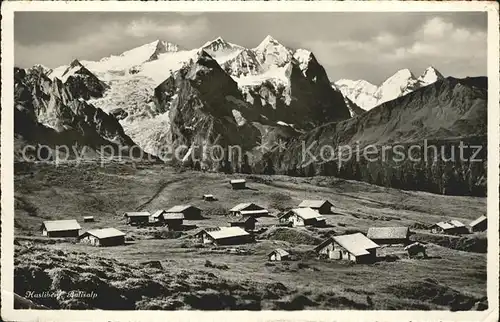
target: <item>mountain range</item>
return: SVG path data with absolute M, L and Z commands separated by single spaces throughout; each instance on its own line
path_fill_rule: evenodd
M 369 110 L 381 104 L 407 94 L 415 90 L 433 83 L 444 78 L 442 74 L 430 65 L 418 78 L 408 69 L 403 69 L 398 71 L 378 86 L 375 85 L 365 80 L 358 80 L 340 79 L 331 85 L 342 92 L 342 94 L 364 110 Z
M 230 159 L 223 162 L 225 171 L 264 171 L 290 173 L 303 166 L 294 154 L 300 140 L 309 141 L 313 139 L 338 145 L 360 141 L 364 144 L 407 143 L 429 137 L 446 139 L 460 137 L 483 137 L 486 131 L 486 89 L 484 80 L 446 78 L 431 66 L 418 78 L 407 69 L 399 71 L 378 86 L 362 81 L 340 80 L 332 83 L 314 54 L 308 50 L 288 48 L 272 37 L 268 36 L 253 49 L 228 42 L 219 37 L 194 49 L 186 49 L 161 39 L 97 61 L 74 60 L 69 64 L 52 69 L 39 65 L 26 69 L 15 68 L 16 137 L 19 147 L 27 143 L 45 144 L 53 148 L 57 143 L 89 145 L 95 155 L 101 146 L 111 144 L 125 151 L 136 145 L 149 154 L 164 157 L 165 147 L 181 148 L 181 163 L 199 168 L 218 169 L 221 165 L 206 159 L 206 148 L 216 144 L 224 146 L 238 145 L 248 154 L 242 166 L 240 160 Z M 263 145 L 270 151 L 282 141 L 288 146 L 281 156 L 261 150 Z M 192 157 L 202 158 L 201 164 L 193 164 Z

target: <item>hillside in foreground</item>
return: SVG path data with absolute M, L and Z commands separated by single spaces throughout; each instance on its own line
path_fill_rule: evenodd
M 484 308 L 486 293 L 486 254 L 459 250 L 444 236 L 429 234 L 425 227 L 444 219 L 456 219 L 467 223 L 486 212 L 486 198 L 449 196 L 379 187 L 364 183 L 327 177 L 295 178 L 284 176 L 246 176 L 249 189 L 236 191 L 229 189 L 228 180 L 240 176 L 176 170 L 168 167 L 112 164 L 100 167 L 96 164 L 69 165 L 15 164 L 15 233 L 17 242 L 15 260 L 15 292 L 22 296 L 30 289 L 67 291 L 76 289 L 98 293 L 98 298 L 69 300 L 64 294 L 55 299 L 32 301 L 53 308 L 156 309 L 411 309 L 464 310 Z M 328 228 L 275 228 L 276 218 L 262 218 L 257 225 L 268 230 L 257 237 L 257 243 L 231 247 L 203 247 L 190 237 L 194 230 L 172 235 L 160 228 L 134 228 L 124 225 L 121 212 L 138 210 L 152 211 L 178 204 L 189 203 L 200 207 L 207 219 L 191 222 L 200 228 L 227 224 L 228 218 L 222 214 L 239 202 L 254 202 L 266 207 L 275 215 L 282 209 L 293 207 L 305 198 L 328 199 L 335 205 L 335 213 L 327 216 Z M 371 226 L 410 226 L 419 240 L 428 242 L 428 259 L 408 259 L 401 247 L 382 248 L 378 252 L 380 260 L 374 264 L 358 265 L 318 260 L 310 253 L 315 244 L 327 236 L 353 231 L 365 231 Z M 42 238 L 38 229 L 43 220 L 76 218 L 85 230 L 100 227 L 115 227 L 127 233 L 127 243 L 123 246 L 96 248 L 66 240 Z M 288 249 L 295 259 L 289 262 L 268 263 L 267 254 L 277 247 Z M 209 203 L 200 200 L 203 193 L 214 193 L 220 201 Z M 85 215 L 95 215 L 96 223 L 82 223 Z M 159 261 L 162 268 L 155 267 L 149 261 Z M 484 235 L 469 236 L 484 241 Z

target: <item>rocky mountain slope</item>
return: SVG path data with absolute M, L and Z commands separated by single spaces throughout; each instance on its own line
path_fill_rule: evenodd
M 485 193 L 487 126 L 487 79 L 483 77 L 460 79 L 448 77 L 391 101 L 382 104 L 358 117 L 321 126 L 299 137 L 287 146 L 285 154 L 273 155 L 276 171 L 297 175 L 313 175 L 318 173 L 336 175 L 387 185 L 443 193 L 451 181 L 461 190 L 454 192 L 467 194 L 474 190 L 479 194 Z M 342 146 L 360 147 L 360 151 L 368 145 L 375 145 L 379 150 L 370 152 L 369 157 L 378 156 L 376 162 L 371 162 L 361 154 L 361 158 L 357 159 L 353 153 L 350 160 L 342 162 L 326 156 L 320 149 L 325 146 L 331 146 L 335 149 Z M 480 162 L 460 161 L 458 148 L 461 140 L 464 145 L 482 145 L 481 152 L 474 158 L 483 158 Z M 401 162 L 395 162 L 395 149 L 386 153 L 386 160 L 382 159 L 381 149 L 384 145 L 391 148 L 397 145 L 402 145 L 401 152 L 405 152 Z M 426 161 L 424 155 L 424 140 L 428 140 L 428 146 L 435 145 L 437 152 L 428 147 Z M 466 148 L 463 153 L 466 159 L 472 156 L 476 149 Z M 446 162 L 442 161 L 443 154 L 449 159 L 454 148 L 456 157 Z M 408 155 L 421 158 L 419 162 L 410 162 Z M 308 147 L 312 145 L 310 153 L 304 154 L 303 146 Z M 418 183 L 414 181 L 417 177 L 426 175 L 426 183 L 423 176 Z M 413 150 L 407 149 L 412 145 L 416 145 Z M 433 169 L 437 172 L 424 174 Z M 318 157 L 316 162 L 311 155 Z M 439 157 L 437 161 L 433 161 L 435 156 Z M 335 151 L 337 158 L 340 151 Z
M 131 138 L 125 134 L 119 122 L 112 116 L 86 102 L 83 98 L 93 95 L 101 95 L 106 86 L 86 69 L 75 61 L 65 73 L 66 84 L 56 78 L 52 80 L 46 76 L 45 71 L 40 65 L 27 70 L 15 68 L 14 91 L 14 123 L 16 151 L 18 153 L 28 144 L 36 147 L 42 145 L 47 146 L 42 159 L 48 158 L 57 145 L 69 147 L 69 153 L 73 158 L 75 154 L 95 155 L 105 146 L 109 146 L 108 151 L 112 149 L 124 151 L 135 145 Z M 135 151 L 140 154 L 140 149 Z
M 405 95 L 415 90 L 433 83 L 445 77 L 431 65 L 417 78 L 410 70 L 406 69 L 400 70 L 386 80 L 379 86 L 374 85 L 367 81 L 363 80 L 356 80 L 342 79 L 333 83 L 342 93 L 346 97 L 365 110 L 369 110 L 383 103 Z

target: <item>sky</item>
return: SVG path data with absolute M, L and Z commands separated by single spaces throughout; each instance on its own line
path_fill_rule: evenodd
M 285 46 L 311 50 L 326 70 L 331 81 L 342 79 L 364 79 L 377 85 L 400 69 L 409 68 L 417 77 L 429 66 L 433 66 L 446 76 L 462 77 L 471 76 L 483 76 L 487 74 L 487 13 L 462 12 L 388 13 L 383 12 L 251 13 L 201 13 L 67 12 L 16 12 L 14 19 L 14 53 L 16 66 L 26 68 L 38 63 L 53 68 L 68 64 L 75 58 L 82 60 L 98 60 L 112 54 L 116 55 L 130 49 L 159 39 L 169 41 L 187 49 L 198 48 L 208 41 L 220 36 L 227 41 L 251 48 L 255 47 L 269 34 Z

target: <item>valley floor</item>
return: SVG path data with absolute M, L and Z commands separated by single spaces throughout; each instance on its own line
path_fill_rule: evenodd
M 477 309 L 477 302 L 486 303 L 486 254 L 453 249 L 445 242 L 438 242 L 421 228 L 444 219 L 457 219 L 466 223 L 486 213 L 486 198 L 435 195 L 429 193 L 404 191 L 328 177 L 299 178 L 181 171 L 160 165 L 139 165 L 109 164 L 102 168 L 95 164 L 75 165 L 16 164 L 15 175 L 16 228 L 15 291 L 22 296 L 33 285 L 38 285 L 38 291 L 79 288 L 90 291 L 95 289 L 111 301 L 93 300 L 72 301 L 61 299 L 52 301 L 34 300 L 53 308 L 209 309 Z M 326 215 L 329 228 L 275 228 L 276 218 L 260 218 L 256 228 L 268 228 L 267 232 L 257 235 L 257 243 L 230 247 L 201 247 L 190 237 L 197 229 L 174 236 L 159 228 L 136 228 L 125 225 L 122 215 L 125 211 L 153 211 L 179 204 L 192 204 L 199 207 L 207 219 L 189 222 L 199 227 L 228 226 L 227 210 L 242 202 L 253 202 L 266 207 L 274 216 L 282 209 L 297 206 L 302 199 L 328 199 L 334 204 L 335 214 Z M 316 243 L 330 234 L 367 230 L 371 226 L 411 226 L 420 240 L 431 241 L 427 248 L 428 259 L 408 259 L 402 247 L 383 247 L 377 252 L 381 260 L 374 264 L 358 265 L 317 259 L 310 253 Z M 127 245 L 105 248 L 97 248 L 64 240 L 50 240 L 40 236 L 39 228 L 43 220 L 77 219 L 83 229 L 114 227 L 127 233 Z M 266 255 L 277 247 L 287 249 L 297 258 L 293 261 L 269 263 Z M 232 190 L 228 180 L 246 176 L 248 190 Z M 214 194 L 220 201 L 204 202 L 200 197 L 207 193 Z M 160 261 L 162 268 L 145 267 L 146 261 Z M 83 215 L 96 217 L 95 223 L 83 223 Z M 388 253 L 400 257 L 395 261 L 383 260 Z M 485 236 L 480 234 L 471 237 L 485 240 Z M 37 277 L 44 283 L 32 283 Z M 442 236 L 445 241 L 451 238 Z

